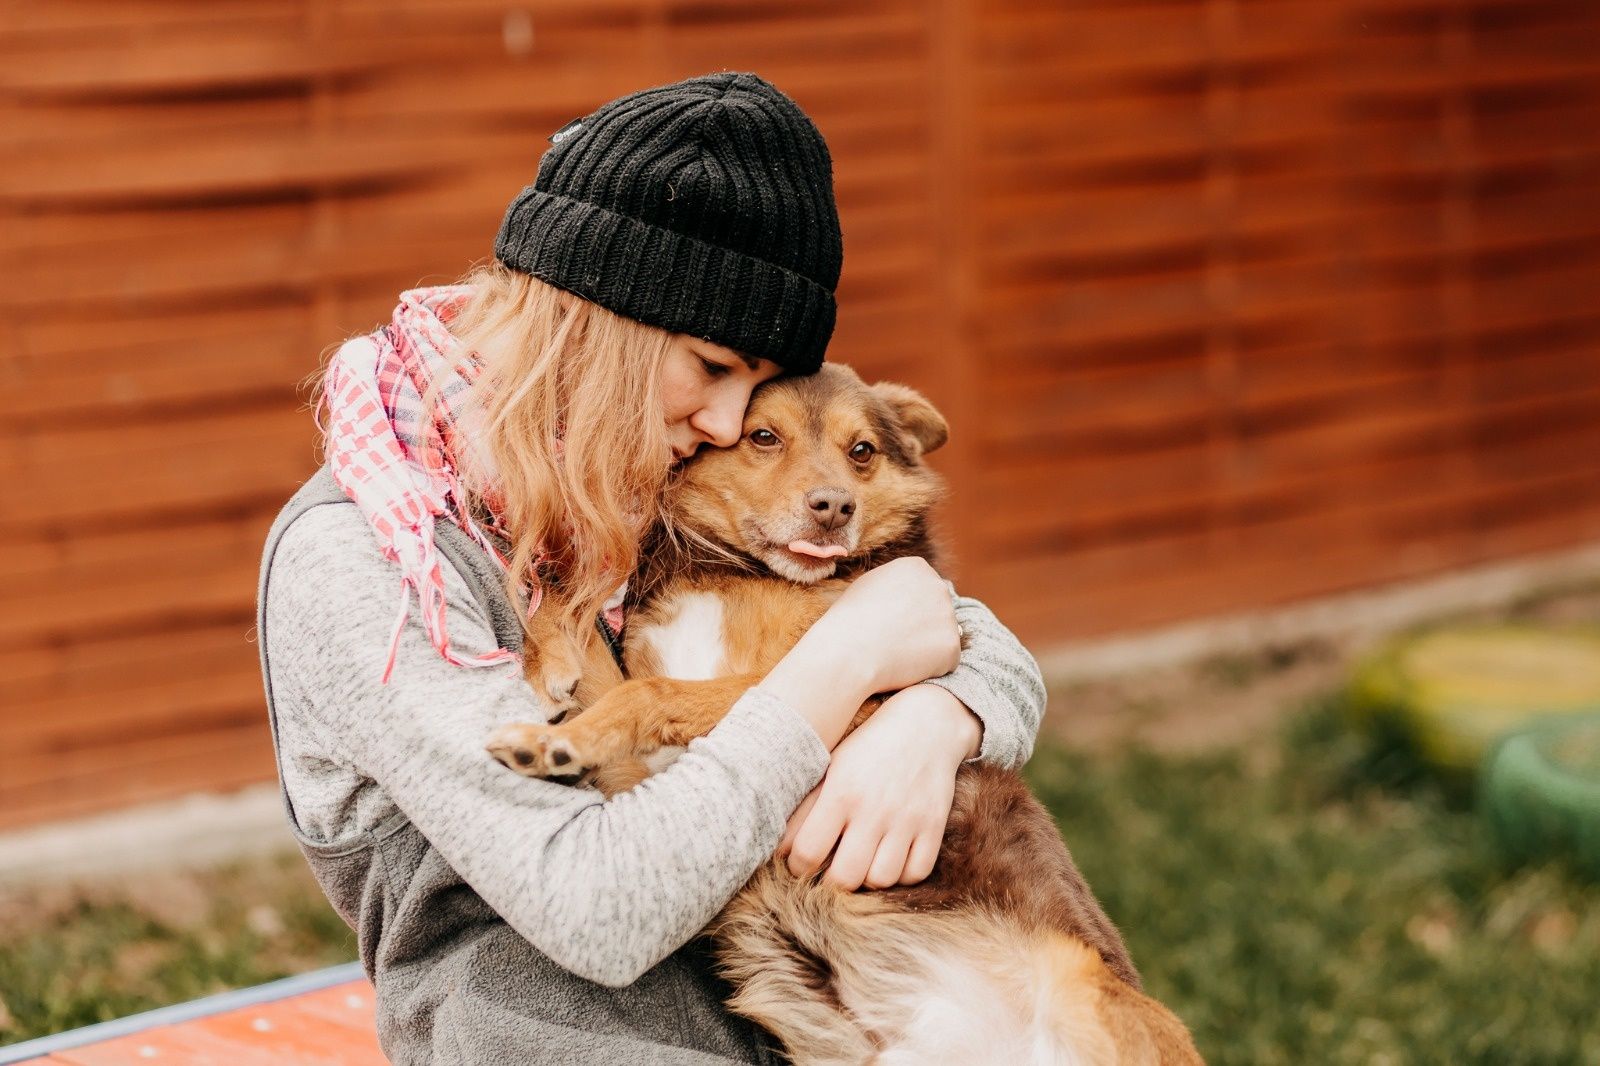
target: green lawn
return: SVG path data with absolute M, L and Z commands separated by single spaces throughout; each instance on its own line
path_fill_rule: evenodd
M 1600 889 L 1559 868 L 1503 870 L 1470 811 L 1452 805 L 1397 756 L 1375 754 L 1346 735 L 1328 707 L 1317 707 L 1296 718 L 1283 739 L 1207 756 L 1043 749 L 1029 768 L 1034 786 L 1056 812 L 1081 867 L 1125 935 L 1151 991 L 1185 1018 L 1212 1064 L 1600 1063 Z M 71 896 L 0 899 L 0 1042 L 12 1041 L 350 959 L 354 939 L 322 901 L 297 855 L 279 861 Z
M 355 937 L 323 899 L 298 853 L 205 873 L 132 878 L 125 884 L 80 891 L 29 892 L 0 898 L 0 1045 L 355 959 Z
M 1266 751 L 1177 758 L 1125 750 L 1112 756 L 1051 749 L 1035 757 L 1028 776 L 1058 818 L 1081 869 L 1124 934 L 1151 991 L 1185 1018 L 1209 1063 L 1226 1064 L 1600 1063 L 1600 888 L 1561 868 L 1505 869 L 1470 810 L 1440 794 L 1400 753 L 1375 751 L 1347 736 L 1331 706 L 1320 706 L 1293 720 L 1285 737 Z

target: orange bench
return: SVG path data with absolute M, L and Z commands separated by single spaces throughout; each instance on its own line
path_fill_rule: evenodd
M 0 1063 L 36 1066 L 292 1066 L 388 1066 L 375 1036 L 373 990 L 357 962 L 230 992 L 0 1048 Z

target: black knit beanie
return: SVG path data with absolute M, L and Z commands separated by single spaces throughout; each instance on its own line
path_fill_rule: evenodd
M 698 337 L 778 364 L 791 374 L 817 371 L 835 324 L 835 291 L 842 264 L 842 241 L 832 185 L 831 159 L 821 134 L 793 100 L 754 73 L 716 73 L 634 93 L 613 101 L 555 132 L 534 180 L 509 206 L 495 243 L 498 260 L 632 319 Z

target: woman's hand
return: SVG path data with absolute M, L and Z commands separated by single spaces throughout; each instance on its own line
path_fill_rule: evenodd
M 855 579 L 841 596 L 761 682 L 760 687 L 786 702 L 807 719 L 829 749 L 837 744 L 862 703 L 874 693 L 904 689 L 953 671 L 960 656 L 960 637 L 950 587 L 924 559 L 909 556 L 878 566 Z
M 920 684 L 895 694 L 836 748 L 824 780 L 802 802 L 791 817 L 778 851 L 796 876 L 810 875 L 834 853 L 824 880 L 846 890 L 918 883 L 929 875 L 937 859 L 953 799 L 955 773 L 960 764 L 978 750 L 982 726 L 960 701 L 940 687 Z
M 924 558 L 907 556 L 878 566 L 856 578 L 812 630 L 832 637 L 840 652 L 869 667 L 871 693 L 901 690 L 954 670 L 960 656 L 960 636 L 950 587 Z

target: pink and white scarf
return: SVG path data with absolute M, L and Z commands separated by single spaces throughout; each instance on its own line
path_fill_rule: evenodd
M 470 286 L 441 286 L 404 291 L 389 324 L 371 334 L 345 342 L 327 368 L 320 421 L 333 478 L 367 518 L 385 557 L 399 564 L 401 575 L 400 602 L 381 679 L 387 685 L 415 589 L 429 641 L 448 662 L 462 667 L 483 667 L 520 659 L 512 650 L 501 648 L 478 656 L 458 656 L 451 648 L 446 626 L 444 578 L 434 539 L 434 522 L 439 515 L 456 524 L 505 569 L 510 564 L 481 524 L 473 519 L 456 468 L 457 448 L 470 447 L 470 433 L 458 433 L 460 406 L 482 367 L 472 353 L 454 363 L 446 357 L 458 347 L 447 326 L 473 295 Z M 435 382 L 442 382 L 434 418 L 427 418 L 422 399 Z M 542 598 L 535 573 L 527 577 L 530 616 Z

